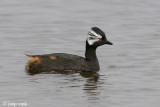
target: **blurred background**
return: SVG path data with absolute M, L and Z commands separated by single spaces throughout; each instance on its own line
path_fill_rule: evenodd
M 1 0 L 0 3 L 0 74 L 0 106 L 5 106 L 3 102 L 27 102 L 27 107 L 64 107 L 112 107 L 159 107 L 160 105 L 160 80 L 160 13 L 160 0 Z M 25 64 L 30 59 L 24 55 L 27 54 L 37 54 L 60 53 L 69 53 L 84 56 L 85 50 L 85 42 L 89 29 L 94 26 L 101 28 L 105 32 L 107 37 L 114 45 L 110 46 L 106 45 L 98 48 L 97 53 L 101 69 L 98 73 L 92 74 L 80 74 L 76 73 L 70 74 L 41 74 L 30 76 L 25 73 Z

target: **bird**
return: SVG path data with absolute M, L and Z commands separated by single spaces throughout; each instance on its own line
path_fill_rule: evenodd
M 85 57 L 83 57 L 76 55 L 65 53 L 55 53 L 39 55 L 27 55 L 28 57 L 32 57 L 31 58 L 27 63 L 25 67 L 26 71 L 30 74 L 45 73 L 54 72 L 52 71 L 59 72 L 57 71 L 62 72 L 60 71 L 67 72 L 73 71 L 82 72 L 96 72 L 100 70 L 99 62 L 97 57 L 96 52 L 97 47 L 107 44 L 110 45 L 114 45 L 109 41 L 108 41 L 105 34 L 100 28 L 96 27 L 91 27 L 90 32 L 89 30 L 88 35 L 86 41 L 85 53 Z

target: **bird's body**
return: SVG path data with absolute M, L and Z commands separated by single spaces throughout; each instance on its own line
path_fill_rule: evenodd
M 80 56 L 70 54 L 62 53 L 52 53 L 54 54 L 39 55 L 29 56 L 33 58 L 28 62 L 28 63 L 26 67 L 26 71 L 27 70 L 31 73 L 50 72 L 51 71 L 95 71 L 99 70 L 99 66 L 98 61 L 93 62 L 85 59 L 86 58 L 84 58 Z
M 57 53 L 41 55 L 28 55 L 26 56 L 32 57 L 28 62 L 26 66 L 26 69 L 28 73 L 34 74 L 43 72 L 60 71 L 97 71 L 100 69 L 98 60 L 96 54 L 96 48 L 104 44 L 109 44 L 111 45 L 112 43 L 108 41 L 107 40 L 103 31 L 102 31 L 98 28 L 97 27 L 93 27 L 91 32 L 88 34 L 90 35 L 86 41 L 86 47 L 85 58 L 84 58 L 80 56 L 70 54 L 62 53 Z M 99 37 L 95 36 L 98 34 L 99 34 Z

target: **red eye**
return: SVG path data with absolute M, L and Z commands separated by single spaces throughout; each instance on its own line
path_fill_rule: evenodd
M 102 40 L 102 38 L 99 38 L 99 40 Z

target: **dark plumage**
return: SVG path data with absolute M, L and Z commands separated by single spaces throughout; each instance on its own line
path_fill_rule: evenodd
M 31 59 L 30 59 L 26 65 L 26 71 L 31 74 L 34 74 L 43 72 L 60 71 L 97 71 L 100 69 L 98 60 L 96 54 L 96 48 L 99 46 L 106 44 L 112 45 L 112 43 L 107 40 L 104 32 L 98 28 L 96 27 L 92 27 L 88 37 L 86 41 L 86 47 L 85 58 L 84 58 L 80 56 L 70 54 L 62 53 L 57 53 L 41 55 L 26 55 L 33 58 Z

